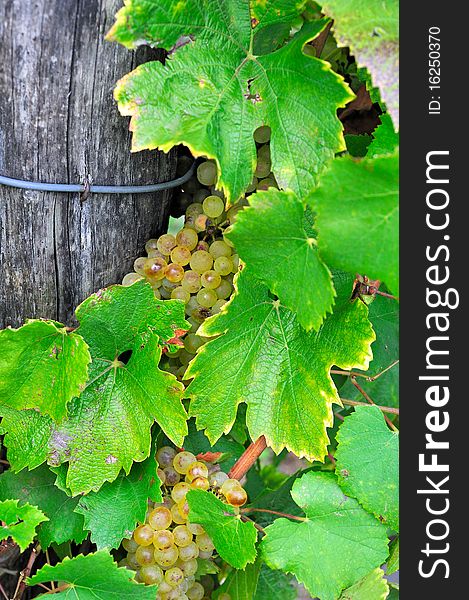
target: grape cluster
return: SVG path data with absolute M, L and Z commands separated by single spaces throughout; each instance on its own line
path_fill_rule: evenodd
M 200 525 L 190 522 L 188 504 L 185 496 L 189 490 L 196 489 L 211 491 L 227 503 L 235 507 L 243 506 L 247 500 L 246 492 L 237 480 L 230 479 L 227 474 L 221 471 L 219 465 L 199 460 L 192 453 L 185 451 L 178 452 L 169 446 L 164 446 L 158 450 L 156 456 L 159 466 L 158 473 L 163 485 L 163 503 L 150 503 L 145 522 L 138 525 L 131 539 L 123 540 L 123 546 L 127 553 L 126 557 L 120 564 L 136 570 L 136 580 L 149 585 L 158 584 L 157 600 L 200 600 L 209 598 L 216 582 L 210 576 L 199 581 L 195 578 L 198 567 L 198 559 L 213 560 L 214 545 L 211 539 Z M 224 600 L 231 600 L 227 594 Z
M 173 217 L 185 215 L 185 224 L 176 234 L 166 233 L 155 239 L 149 239 L 145 246 L 147 255 L 136 259 L 134 263 L 134 272 L 126 274 L 121 284 L 129 285 L 144 277 L 151 285 L 158 299 L 178 299 L 184 302 L 187 319 L 192 327 L 183 339 L 184 347 L 167 352 L 160 366 L 182 380 L 188 364 L 207 339 L 197 335 L 197 331 L 202 322 L 210 316 L 219 313 L 233 292 L 233 278 L 239 267 L 239 258 L 230 242 L 224 235 L 225 230 L 236 221 L 236 216 L 248 203 L 249 194 L 257 190 L 263 190 L 277 185 L 271 170 L 270 145 L 270 127 L 262 126 L 254 132 L 257 149 L 257 165 L 254 178 L 244 197 L 227 209 L 223 193 L 216 189 L 217 169 L 215 161 L 207 160 L 198 165 L 196 175 L 187 182 L 174 200 L 172 210 Z M 179 161 L 178 168 L 182 173 L 188 169 L 192 159 L 183 155 Z

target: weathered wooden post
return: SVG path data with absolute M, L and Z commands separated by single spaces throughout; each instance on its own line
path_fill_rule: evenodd
M 130 154 L 130 138 L 126 120 L 119 115 L 112 96 L 114 82 L 137 65 L 136 55 L 121 47 L 103 39 L 122 0 L 0 0 L 0 174 L 16 178 L 39 181 L 82 183 L 89 177 L 97 184 L 146 184 L 170 180 L 175 175 L 175 158 L 158 152 Z M 141 251 L 146 240 L 160 233 L 166 225 L 171 191 L 134 195 L 92 195 L 82 202 L 79 194 L 28 191 L 0 186 L 0 328 L 9 325 L 17 326 L 27 317 L 44 317 L 70 323 L 75 306 L 92 292 L 106 285 L 120 281 Z M 149 58 L 148 50 L 139 50 L 139 63 Z

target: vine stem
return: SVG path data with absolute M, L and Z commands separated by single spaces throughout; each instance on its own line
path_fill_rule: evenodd
M 308 519 L 287 513 L 284 513 L 268 509 L 264 509 L 252 507 L 249 508 L 241 509 L 241 513 L 244 514 L 250 512 L 260 512 L 272 514 L 282 517 L 288 518 L 294 520 L 304 522 Z
M 262 434 L 255 442 L 251 443 L 231 469 L 228 474 L 230 478 L 240 480 L 249 470 L 251 468 L 262 453 L 267 447 L 266 438 Z
M 259 525 L 248 517 L 242 514 L 240 514 L 240 519 L 244 522 L 248 522 L 252 523 L 257 530 L 262 533 L 265 534 L 265 530 Z
M 0 582 L 0 592 L 5 599 L 8 600 L 9 600 L 9 598 L 5 591 L 5 590 Z
M 376 380 L 399 363 L 399 360 L 395 360 L 394 362 L 389 365 L 382 371 L 375 375 L 371 376 L 364 373 L 353 371 L 342 370 L 336 369 L 331 369 L 330 372 L 332 374 L 348 376 L 353 377 L 360 377 L 364 378 L 367 382 L 372 382 Z
M 356 401 L 343 398 L 340 398 L 342 402 L 344 405 L 357 406 L 368 406 L 369 404 L 364 402 Z M 395 408 L 377 405 L 375 403 L 375 406 L 385 413 L 389 413 L 397 415 L 399 415 L 399 409 Z
M 30 574 L 35 561 L 37 558 L 41 550 L 40 544 L 37 544 L 31 551 L 26 567 L 20 573 L 18 580 L 16 589 L 12 600 L 21 600 L 22 597 L 26 588 L 26 579 Z
M 68 583 L 66 583 L 52 590 L 50 590 L 43 595 L 49 595 L 57 593 L 65 590 L 70 588 L 70 584 Z
M 359 385 L 354 376 L 350 377 L 351 382 L 363 396 L 369 403 L 370 404 L 376 406 L 375 402 L 374 402 L 364 389 Z M 386 414 L 383 413 L 384 418 L 386 421 L 389 427 L 395 432 L 399 431 L 398 430 Z

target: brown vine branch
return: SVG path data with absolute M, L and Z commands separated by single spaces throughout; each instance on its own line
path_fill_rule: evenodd
M 354 371 L 341 370 L 337 369 L 331 369 L 330 372 L 331 374 L 342 375 L 352 377 L 360 377 L 364 378 L 367 382 L 372 382 L 376 380 L 399 363 L 399 360 L 395 360 L 395 361 L 385 368 L 384 370 L 377 374 L 372 376 L 362 373 Z
M 236 479 L 240 480 L 249 470 L 260 456 L 267 446 L 266 440 L 264 436 L 260 436 L 255 442 L 251 443 L 249 447 L 245 451 L 231 469 L 228 474 L 230 478 Z
M 340 398 L 342 402 L 344 405 L 357 406 L 368 406 L 368 403 L 341 398 Z M 397 415 L 399 415 L 399 409 L 397 408 L 382 406 L 374 404 L 382 411 L 382 412 Z
M 33 565 L 39 554 L 42 549 L 38 543 L 31 551 L 26 567 L 21 571 L 18 580 L 15 592 L 12 600 L 21 600 L 25 591 L 26 587 L 26 580 L 30 575 Z
M 306 518 L 293 515 L 292 514 L 284 513 L 268 509 L 264 509 L 252 507 L 249 508 L 241 509 L 241 513 L 244 514 L 250 512 L 260 512 L 272 514 L 282 517 L 287 518 L 294 520 L 303 522 L 307 520 Z
M 70 584 L 68 583 L 66 583 L 52 590 L 50 590 L 43 595 L 49 595 L 57 593 L 65 590 L 70 588 Z
M 375 402 L 374 402 L 364 389 L 360 386 L 356 380 L 356 378 L 352 376 L 350 379 L 352 383 L 363 396 L 369 403 L 370 404 L 376 406 Z M 388 425 L 392 430 L 397 432 L 398 430 L 397 429 L 389 418 L 384 412 L 383 414 L 384 418 L 386 421 Z
M 259 525 L 248 517 L 244 515 L 240 515 L 240 519 L 244 522 L 251 522 L 258 531 L 264 534 L 265 534 L 265 530 Z

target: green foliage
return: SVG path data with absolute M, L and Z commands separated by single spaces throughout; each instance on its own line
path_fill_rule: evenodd
M 62 562 L 52 567 L 46 563 L 33 577 L 28 578 L 29 585 L 54 581 L 60 581 L 62 586 L 68 585 L 64 590 L 54 594 L 55 598 L 63 600 L 123 600 L 154 600 L 157 588 L 153 586 L 146 586 L 136 583 L 133 579 L 134 573 L 124 568 L 118 568 L 109 554 L 103 550 L 86 556 L 80 555 L 72 559 L 65 558 Z M 45 597 L 47 593 L 40 596 Z
M 367 368 L 371 355 L 370 346 L 375 336 L 368 320 L 366 307 L 360 302 L 349 303 L 352 279 L 337 277 L 335 281 L 338 295 L 333 314 L 327 318 L 319 333 L 303 331 L 294 314 L 270 297 L 266 288 L 244 269 L 237 279 L 237 294 L 222 313 L 205 321 L 198 333 L 209 337 L 220 336 L 202 347 L 186 372 L 186 378 L 194 378 L 187 389 L 187 394 L 192 398 L 190 413 L 196 417 L 198 426 L 206 429 L 206 434 L 212 443 L 232 427 L 240 401 L 248 403 L 247 423 L 252 440 L 264 434 L 269 445 L 277 454 L 285 447 L 299 456 L 305 456 L 312 460 L 323 460 L 328 442 L 326 428 L 333 424 L 332 403 L 339 403 L 339 397 L 328 373 L 333 363 L 345 369 L 356 367 Z
M 257 533 L 253 523 L 242 521 L 231 506 L 224 503 L 211 493 L 200 490 L 193 490 L 188 492 L 187 499 L 190 508 L 189 517 L 191 522 L 200 524 L 212 539 L 218 554 L 227 562 L 236 569 L 244 569 L 248 563 L 253 563 L 256 557 L 256 547 Z
M 220 171 L 218 185 L 231 200 L 236 200 L 249 185 L 255 168 L 256 154 L 253 132 L 262 124 L 272 127 L 271 149 L 273 170 L 280 186 L 305 195 L 317 181 L 317 176 L 336 152 L 346 148 L 335 111 L 353 97 L 342 79 L 323 61 L 303 54 L 302 47 L 320 34 L 327 24 L 325 19 L 308 23 L 285 45 L 274 52 L 258 55 L 253 54 L 254 35 L 274 21 L 277 8 L 267 9 L 257 2 L 251 10 L 248 0 L 226 0 L 221 4 L 215 0 L 185 0 L 175 3 L 170 0 L 129 0 L 120 12 L 108 38 L 119 42 L 130 48 L 143 44 L 174 49 L 166 63 L 152 62 L 142 65 L 118 82 L 115 93 L 121 113 L 132 116 L 133 150 L 159 148 L 166 151 L 180 143 L 187 145 L 195 156 L 205 155 L 216 160 Z M 291 3 L 288 11 L 280 9 L 287 21 L 295 10 Z M 260 22 L 251 21 L 253 14 L 261 17 Z
M 41 523 L 49 519 L 36 507 L 26 503 L 20 506 L 18 499 L 7 499 L 0 502 L 0 521 L 4 523 L 0 527 L 0 539 L 4 540 L 10 537 L 15 541 L 23 552 L 34 539 L 37 527 Z
M 2 427 L 12 469 L 17 472 L 26 466 L 31 469 L 46 461 L 53 467 L 68 461 L 67 486 L 74 495 L 99 489 L 105 481 L 114 481 L 122 467 L 128 474 L 133 461 L 141 462 L 149 455 L 151 440 L 150 428 L 156 420 L 169 438 L 177 444 L 181 444 L 187 432 L 186 413 L 181 401 L 182 386 L 174 376 L 158 369 L 161 345 L 172 338 L 177 330 L 188 329 L 183 316 L 183 305 L 178 301 L 160 301 L 155 299 L 149 284 L 139 282 L 129 287 L 115 286 L 101 291 L 87 299 L 75 312 L 81 324 L 78 331 L 89 345 L 92 360 L 85 390 L 69 404 L 69 417 L 58 426 L 48 416 L 32 411 L 14 411 L 0 406 L 3 416 Z M 131 356 L 126 364 L 119 357 L 130 350 Z
M 398 73 L 399 63 L 399 0 L 325 0 L 321 2 L 324 12 L 334 20 L 334 31 L 340 43 L 345 46 L 349 46 L 359 65 L 366 65 L 372 76 L 374 85 L 380 88 L 381 94 L 392 117 L 397 127 L 399 126 L 399 99 L 398 95 L 399 85 Z
M 396 537 L 393 541 L 390 546 L 390 555 L 388 559 L 386 567 L 386 572 L 388 576 L 394 573 L 399 570 L 399 548 L 400 546 L 399 537 Z
M 67 405 L 74 396 L 78 396 L 83 389 L 87 379 L 90 357 L 87 345 L 81 336 L 74 333 L 68 333 L 63 325 L 51 321 L 31 320 L 18 329 L 8 328 L 0 331 L 0 404 L 17 410 L 33 408 L 51 416 L 56 421 L 62 421 L 67 412 Z
M 389 430 L 380 410 L 376 407 L 363 407 L 359 406 L 350 416 L 346 418 L 337 435 L 338 447 L 336 454 L 336 470 L 340 485 L 344 493 L 355 498 L 370 512 L 394 530 L 399 531 L 398 459 L 399 443 L 398 434 Z
M 301 523 L 283 518 L 276 519 L 274 523 L 265 529 L 266 535 L 261 543 L 262 557 L 271 568 L 278 569 L 294 574 L 298 581 L 304 584 L 313 596 L 317 596 L 323 600 L 336 600 L 342 590 L 355 583 L 372 569 L 383 563 L 388 553 L 385 527 L 359 506 L 356 500 L 344 496 L 333 474 L 310 472 L 301 477 L 293 486 L 292 495 L 295 501 L 306 512 L 306 519 Z
M 380 568 L 376 568 L 366 576 L 358 582 L 344 591 L 338 600 L 384 600 L 388 597 L 389 591 L 389 587 L 387 582 L 384 578 L 384 573 Z
M 130 538 L 137 522 L 144 522 L 148 506 L 148 499 L 158 502 L 162 500 L 160 488 L 161 483 L 157 474 L 157 463 L 152 452 L 144 462 L 134 464 L 128 476 L 122 473 L 112 482 L 104 484 L 98 492 L 92 492 L 80 499 L 76 512 L 83 515 L 86 529 L 91 532 L 91 541 L 97 545 L 98 550 L 105 548 L 117 548 L 124 537 Z
M 353 273 L 357 272 L 385 282 L 392 292 L 398 295 L 398 222 L 398 154 L 358 161 L 348 157 L 337 158 L 322 179 L 318 189 L 310 198 L 311 205 L 317 213 L 316 224 L 318 232 L 318 245 L 321 258 L 330 266 Z
M 227 236 L 234 244 L 240 256 L 252 272 L 267 285 L 272 293 L 278 296 L 283 305 L 295 313 L 301 326 L 308 330 L 312 328 L 318 330 L 327 313 L 331 312 L 335 294 L 330 271 L 322 261 L 317 251 L 315 239 L 307 235 L 304 225 L 304 208 L 302 203 L 294 194 L 271 189 L 265 192 L 259 192 L 250 196 L 249 206 L 238 215 L 232 232 Z
M 79 499 L 70 497 L 55 485 L 56 476 L 45 464 L 31 471 L 23 470 L 16 475 L 11 469 L 0 475 L 0 499 L 13 498 L 19 499 L 20 506 L 27 503 L 38 507 L 48 519 L 41 523 L 37 531 L 37 538 L 42 548 L 48 548 L 52 543 L 59 544 L 69 541 L 81 543 L 88 533 L 85 529 L 82 515 L 74 513 Z
M 255 563 L 249 564 L 242 570 L 234 570 L 229 573 L 226 580 L 220 588 L 219 588 L 214 596 L 216 600 L 218 599 L 221 594 L 228 594 L 234 600 L 254 600 L 256 596 L 256 592 L 258 585 L 261 566 L 261 563 L 258 559 Z

